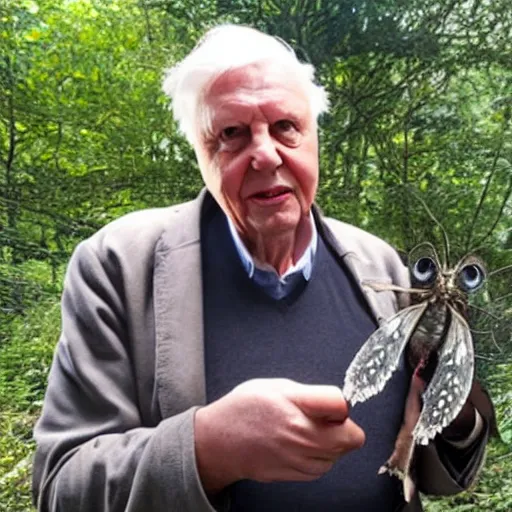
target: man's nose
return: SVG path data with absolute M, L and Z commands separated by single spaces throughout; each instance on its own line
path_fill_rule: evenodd
M 277 149 L 276 142 L 268 131 L 265 130 L 260 132 L 253 137 L 252 164 L 253 168 L 258 171 L 275 171 L 283 163 L 280 155 Z

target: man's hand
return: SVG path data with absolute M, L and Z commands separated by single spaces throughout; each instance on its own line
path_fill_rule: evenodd
M 263 482 L 278 481 L 306 481 L 318 478 L 328 471 L 339 457 L 364 445 L 365 437 L 363 430 L 348 417 L 348 405 L 343 397 L 340 389 L 334 386 L 306 385 L 285 379 L 258 379 L 245 382 L 220 399 L 198 410 L 195 417 L 195 440 L 197 464 L 203 486 L 207 492 L 214 493 L 239 479 L 251 479 Z

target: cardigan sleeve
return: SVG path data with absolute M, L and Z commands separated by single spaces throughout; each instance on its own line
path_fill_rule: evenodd
M 34 432 L 36 443 L 33 473 L 33 497 L 39 512 L 75 511 L 88 512 L 120 512 L 153 511 L 214 512 L 202 488 L 195 461 L 194 432 L 194 407 L 151 426 L 144 425 L 141 419 L 135 382 L 135 369 L 130 353 L 121 270 L 112 255 L 102 254 L 87 240 L 79 246 L 71 259 L 66 278 L 62 304 L 62 332 L 53 361 L 42 413 Z

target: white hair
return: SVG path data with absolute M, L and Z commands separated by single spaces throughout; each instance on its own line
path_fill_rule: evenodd
M 312 115 L 316 118 L 328 109 L 327 93 L 323 87 L 314 83 L 314 67 L 310 64 L 300 62 L 291 47 L 282 40 L 268 35 L 246 26 L 227 24 L 218 26 L 208 31 L 191 52 L 180 62 L 170 69 L 166 70 L 162 88 L 166 95 L 171 98 L 173 114 L 181 130 L 192 145 L 195 143 L 199 119 L 197 112 L 202 97 L 214 80 L 230 69 L 235 69 L 266 60 L 271 60 L 289 70 L 304 88 L 309 100 Z

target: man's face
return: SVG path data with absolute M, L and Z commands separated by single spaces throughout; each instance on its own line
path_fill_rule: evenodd
M 316 192 L 318 181 L 318 146 L 316 122 L 311 113 L 309 103 L 303 88 L 285 70 L 269 63 L 260 63 L 227 72 L 216 79 L 207 91 L 199 110 L 204 120 L 195 150 L 205 184 L 222 208 L 228 214 L 243 237 L 254 242 L 261 238 L 283 235 L 296 229 L 301 219 L 308 215 Z

